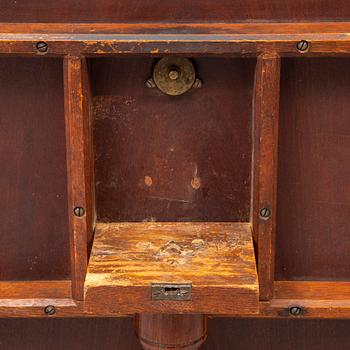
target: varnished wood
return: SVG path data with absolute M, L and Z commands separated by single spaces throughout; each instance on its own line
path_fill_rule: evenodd
M 68 219 L 67 216 L 67 184 L 64 123 L 62 61 L 54 58 L 12 58 L 0 58 L 0 191 L 1 195 L 0 216 L 0 281 L 11 281 L 59 280 L 70 278 Z
M 203 88 L 190 91 L 182 96 L 169 98 L 157 89 L 148 89 L 144 83 L 152 74 L 152 69 L 157 60 L 151 57 L 126 57 L 120 58 L 90 59 L 94 110 L 94 141 L 97 215 L 100 222 L 126 221 L 249 221 L 251 176 L 251 122 L 255 59 L 197 58 L 193 60 L 197 75 L 203 82 Z
M 117 1 L 109 0 L 91 0 L 61 1 L 59 7 L 56 1 L 48 0 L 44 4 L 39 0 L 33 0 L 28 3 L 17 2 L 15 3 L 10 0 L 3 0 L 0 21 L 5 22 L 104 22 L 162 22 L 167 21 L 176 23 L 181 22 L 238 22 L 255 21 L 268 22 L 273 21 L 280 22 L 286 20 L 293 22 L 315 21 L 319 20 L 324 21 L 333 18 L 337 20 L 347 20 L 350 16 L 350 4 L 345 0 L 337 0 L 336 4 L 330 0 L 317 1 L 293 0 L 286 0 L 282 3 L 278 0 L 263 1 L 259 0 L 248 0 L 244 2 L 237 0 L 218 0 L 214 3 L 210 0 L 192 0 L 191 5 L 185 0 L 179 0 L 175 2 L 168 0 L 159 1 L 155 0 L 121 0 Z
M 206 54 L 211 55 L 256 55 L 262 52 L 277 52 L 282 56 L 298 56 L 345 55 L 350 53 L 349 24 L 333 22 L 315 23 L 292 23 L 258 24 L 221 24 L 193 23 L 177 25 L 173 24 L 79 24 L 8 24 L 4 23 L 0 25 L 0 54 L 27 55 L 37 55 L 36 45 L 37 41 L 46 40 L 49 44 L 49 49 L 46 55 L 51 56 L 71 54 L 78 56 L 82 54 L 90 56 L 98 56 L 116 54 L 147 54 L 153 55 L 179 53 L 190 55 Z M 300 53 L 296 47 L 297 41 L 307 39 L 311 45 L 308 52 Z
M 254 166 L 253 173 L 254 177 L 253 182 L 253 211 L 252 216 L 254 232 L 254 236 L 258 247 L 258 268 L 260 292 L 260 300 L 269 300 L 273 294 L 275 243 L 276 213 L 277 179 L 278 129 L 279 113 L 280 60 L 276 54 L 262 54 L 258 59 L 256 70 L 254 105 Z M 271 211 L 271 215 L 267 218 L 260 217 L 260 211 L 264 208 Z
M 257 313 L 258 289 L 254 255 L 250 223 L 108 223 L 104 224 L 98 223 L 96 229 L 94 242 L 85 283 L 85 301 L 88 309 L 99 309 L 103 312 L 118 313 L 163 312 L 230 313 L 238 312 L 244 314 Z M 151 301 L 151 283 L 192 283 L 192 301 Z
M 154 350 L 166 348 L 170 348 L 176 350 L 198 350 L 203 344 L 207 336 L 207 317 L 203 315 L 194 315 L 190 314 L 186 315 L 174 314 L 139 314 L 135 316 L 136 332 L 143 349 L 148 350 Z
M 281 121 L 279 151 L 280 157 L 278 195 L 278 227 L 276 245 L 276 280 L 350 281 L 349 197 L 350 185 L 349 179 L 350 167 L 348 161 L 350 154 L 350 131 L 349 114 L 350 72 L 349 67 L 350 59 L 317 58 L 305 60 L 285 59 L 282 63 L 281 106 Z
M 92 236 L 94 216 L 93 207 L 92 146 L 91 140 L 92 130 L 91 112 L 90 111 L 86 60 L 78 57 L 67 57 L 64 63 L 65 90 L 66 132 L 67 146 L 68 188 L 68 213 L 70 221 L 71 247 L 72 273 L 72 291 L 73 297 L 79 300 L 83 299 L 83 286 L 85 277 L 88 258 L 87 253 L 88 243 Z M 84 214 L 80 217 L 73 212 L 76 207 L 81 207 Z

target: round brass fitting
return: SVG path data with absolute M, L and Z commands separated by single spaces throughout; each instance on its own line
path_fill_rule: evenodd
M 153 74 L 153 80 L 157 88 L 167 95 L 175 96 L 183 94 L 192 88 L 195 82 L 196 78 L 195 70 L 193 65 L 189 59 L 182 57 L 164 57 L 158 61 L 154 69 Z

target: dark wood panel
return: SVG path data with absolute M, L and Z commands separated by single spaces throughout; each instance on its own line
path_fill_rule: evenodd
M 327 59 L 284 59 L 282 67 L 281 125 L 280 138 L 278 201 L 278 224 L 276 248 L 276 280 L 349 280 L 350 276 L 350 224 L 349 217 L 350 203 L 349 199 L 350 185 L 350 125 L 349 118 L 350 108 L 349 104 L 350 84 L 350 59 Z
M 0 185 L 1 200 L 0 221 L 0 279 L 5 280 L 63 279 L 69 277 L 70 272 L 69 243 L 69 234 L 67 224 L 67 194 L 65 140 L 63 101 L 63 82 L 62 63 L 59 59 L 27 58 L 0 58 L 0 164 L 1 168 Z
M 313 320 L 270 320 L 222 319 L 218 318 L 209 320 L 209 336 L 202 350 L 278 350 L 282 349 L 287 350 L 338 350 L 347 349 L 350 339 L 349 327 L 350 321 L 340 320 L 327 321 Z M 84 350 L 113 350 L 117 349 L 128 350 L 142 350 L 136 339 L 132 318 L 119 318 L 117 319 L 62 319 L 42 320 L 38 319 L 28 320 L 0 320 L 0 347 L 7 350 L 59 350 L 65 349 Z
M 124 59 L 102 59 L 92 60 L 92 72 L 91 77 L 94 99 L 95 128 L 94 126 L 96 191 L 98 220 L 105 222 L 116 221 L 249 221 L 250 207 L 251 136 L 252 95 L 255 63 L 253 59 L 235 59 L 201 58 L 195 60 L 199 76 L 204 82 L 202 89 L 193 90 L 181 96 L 171 97 L 164 95 L 157 89 L 147 89 L 144 82 L 151 74 L 154 61 L 150 58 L 130 58 Z
M 278 21 L 285 20 L 297 21 L 333 19 L 337 20 L 350 18 L 350 5 L 348 1 L 344 0 L 333 1 L 329 0 L 314 1 L 308 0 L 249 0 L 245 1 L 233 0 L 219 0 L 215 2 L 208 0 L 194 0 L 190 1 L 182 0 L 173 1 L 169 0 L 158 1 L 154 0 L 122 0 L 118 1 L 112 0 L 76 0 L 46 1 L 34 0 L 30 1 L 20 0 L 15 2 L 11 0 L 3 0 L 1 4 L 0 21 L 7 22 L 25 21 L 30 22 L 73 22 L 100 21 L 111 22 L 115 21 L 128 22 L 162 21 L 177 22 L 202 21 L 219 21 L 274 20 Z

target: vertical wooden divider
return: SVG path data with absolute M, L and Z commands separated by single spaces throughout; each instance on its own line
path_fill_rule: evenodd
M 280 57 L 275 53 L 263 53 L 258 57 L 255 76 L 255 87 L 253 107 L 253 192 L 252 210 L 253 236 L 257 251 L 258 271 L 260 290 L 260 300 L 270 300 L 273 296 L 274 269 L 275 251 L 276 211 L 277 183 L 278 139 L 279 105 L 280 91 Z M 262 217 L 261 210 L 264 210 L 263 215 L 268 217 Z
M 95 217 L 94 202 L 93 169 L 92 134 L 92 123 L 91 100 L 89 77 L 86 59 L 79 57 L 73 57 L 67 56 L 64 61 L 64 78 L 65 112 L 68 176 L 68 202 L 71 239 L 71 257 L 72 295 L 74 299 L 82 300 L 84 293 L 84 283 L 88 260 L 88 247 L 92 239 Z M 75 208 L 83 208 L 79 210 L 76 212 Z

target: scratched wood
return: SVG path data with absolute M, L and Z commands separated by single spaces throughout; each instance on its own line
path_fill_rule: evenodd
M 94 204 L 92 150 L 92 129 L 91 108 L 89 102 L 89 98 L 90 94 L 87 69 L 86 60 L 79 57 L 67 57 L 64 62 L 65 117 L 66 123 L 67 155 L 68 181 L 68 199 L 67 201 L 70 224 L 71 248 L 72 282 L 72 290 L 73 296 L 77 299 L 83 298 L 83 286 L 88 258 L 88 247 L 91 242 L 94 223 Z M 83 215 L 79 216 L 75 215 L 74 209 L 78 207 L 83 209 Z
M 203 81 L 203 87 L 174 98 L 165 95 L 157 89 L 148 89 L 144 83 L 151 75 L 155 59 L 148 57 L 90 59 L 92 91 L 94 96 L 94 139 L 97 211 L 98 220 L 103 222 L 124 221 L 249 221 L 250 205 L 251 149 L 251 120 L 255 59 L 200 58 L 193 59 L 198 75 Z
M 107 308 L 111 312 L 127 312 L 132 313 L 149 311 L 221 313 L 235 312 L 239 307 L 240 313 L 257 313 L 258 288 L 254 253 L 251 236 L 251 227 L 249 223 L 108 223 L 98 223 L 96 229 L 95 238 L 85 282 L 85 294 L 87 307 L 93 303 L 96 308 Z M 193 300 L 178 302 L 151 301 L 151 283 L 193 283 Z

